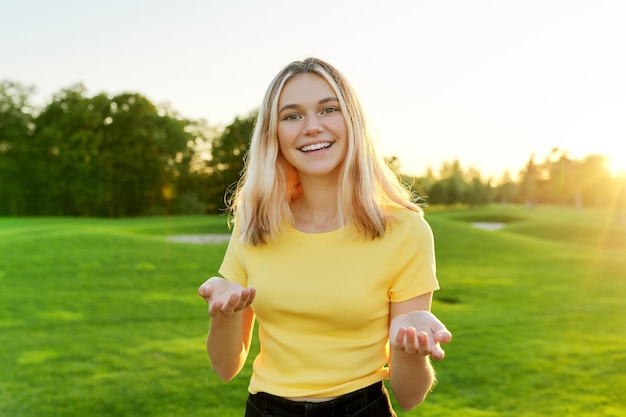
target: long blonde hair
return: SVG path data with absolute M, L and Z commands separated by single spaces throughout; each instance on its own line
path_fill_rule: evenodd
M 318 58 L 308 58 L 302 61 L 294 61 L 282 69 L 271 82 L 264 96 L 252 135 L 249 150 L 246 155 L 243 173 L 232 194 L 227 200 L 230 211 L 240 228 L 242 242 L 253 245 L 263 245 L 284 230 L 287 224 L 293 224 L 291 203 L 301 192 L 297 171 L 281 156 L 277 137 L 278 101 L 285 83 L 295 75 L 305 73 L 316 74 L 327 81 L 336 94 L 348 128 L 348 150 L 339 178 L 337 212 L 342 225 L 353 224 L 365 238 L 376 238 L 383 235 L 389 222 L 392 218 L 388 210 L 388 206 L 401 206 L 422 214 L 421 209 L 406 186 L 399 179 L 380 155 L 372 132 L 359 99 L 349 82 L 336 68 Z

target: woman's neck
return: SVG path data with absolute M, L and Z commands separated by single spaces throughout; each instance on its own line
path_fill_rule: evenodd
M 303 184 L 302 193 L 292 204 L 292 210 L 294 217 L 296 230 L 312 233 L 319 233 L 326 232 L 338 229 L 341 225 L 337 211 L 337 194 L 336 185 L 330 186 L 307 186 L 307 184 Z

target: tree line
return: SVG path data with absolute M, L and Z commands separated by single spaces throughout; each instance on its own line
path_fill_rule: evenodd
M 77 216 L 118 217 L 169 214 L 219 213 L 225 209 L 224 194 L 239 179 L 256 115 L 253 111 L 248 117 L 238 117 L 226 127 L 210 126 L 205 120 L 193 120 L 183 117 L 167 106 L 157 106 L 142 94 L 134 93 L 88 95 L 84 86 L 79 84 L 59 91 L 42 107 L 32 106 L 34 87 L 4 80 L 0 84 L 0 216 Z M 476 168 L 465 168 L 456 160 L 444 163 L 438 172 L 428 169 L 426 175 L 419 177 L 402 176 L 399 158 L 391 156 L 386 160 L 403 180 L 429 205 L 480 205 L 498 202 L 537 204 L 567 204 L 582 206 L 626 208 L 626 178 L 613 176 L 607 167 L 607 157 L 593 154 L 582 159 L 571 159 L 566 151 L 556 149 L 543 161 L 536 161 L 533 154 L 515 181 L 507 172 L 500 179 L 484 178 Z

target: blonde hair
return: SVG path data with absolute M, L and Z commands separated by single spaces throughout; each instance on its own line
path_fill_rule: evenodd
M 282 69 L 273 80 L 266 91 L 258 114 L 244 166 L 243 174 L 227 202 L 231 213 L 240 228 L 242 242 L 255 246 L 265 244 L 286 228 L 286 224 L 294 224 L 290 204 L 301 192 L 297 171 L 281 156 L 277 137 L 278 101 L 285 83 L 295 75 L 305 73 L 317 74 L 327 82 L 337 95 L 348 130 L 348 150 L 339 178 L 337 210 L 341 225 L 353 224 L 364 237 L 372 239 L 383 235 L 392 216 L 388 212 L 388 206 L 404 207 L 419 213 L 423 212 L 406 185 L 402 183 L 380 155 L 359 98 L 347 80 L 336 68 L 318 58 L 308 58 L 302 61 L 294 61 Z

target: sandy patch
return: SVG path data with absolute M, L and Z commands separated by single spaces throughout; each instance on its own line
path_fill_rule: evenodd
M 481 229 L 491 231 L 499 230 L 503 228 L 504 228 L 505 224 L 504 223 L 496 222 L 474 222 L 471 226 Z
M 173 242 L 185 243 L 204 244 L 214 244 L 226 242 L 230 239 L 230 234 L 196 234 L 192 235 L 180 235 L 170 236 L 165 239 Z

